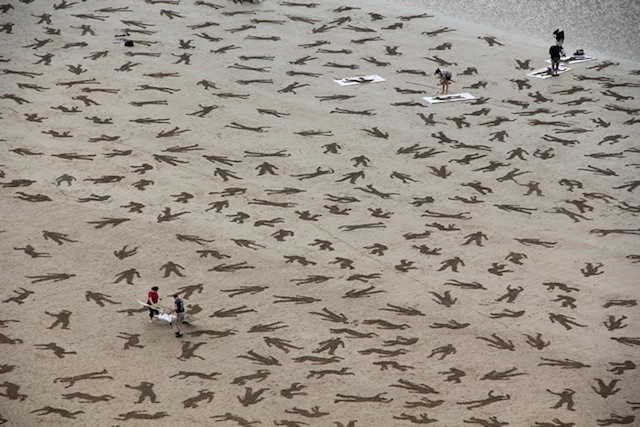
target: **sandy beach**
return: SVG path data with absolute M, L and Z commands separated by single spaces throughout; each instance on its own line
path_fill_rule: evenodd
M 570 69 L 557 77 L 539 78 L 528 75 L 547 66 L 549 44 L 508 39 L 490 30 L 453 24 L 431 11 L 385 1 L 265 1 L 257 5 L 205 0 L 88 1 L 6 0 L 0 7 L 0 164 L 2 285 L 0 293 L 0 424 L 11 426 L 56 425 L 101 426 L 401 426 L 566 427 L 640 425 L 639 220 L 640 63 L 601 57 L 562 65 Z M 185 299 L 188 323 L 181 338 L 161 319 L 150 323 L 145 303 L 150 287 L 159 286 L 162 306 L 171 308 L 175 292 Z M 449 95 L 471 94 L 470 101 L 443 95 L 433 71 L 442 66 L 453 72 Z

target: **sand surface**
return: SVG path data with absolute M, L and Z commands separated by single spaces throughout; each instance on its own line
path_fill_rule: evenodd
M 405 426 L 577 426 L 640 425 L 640 376 L 639 269 L 640 63 L 630 67 L 605 58 L 570 66 L 571 71 L 549 80 L 525 76 L 546 64 L 548 46 L 517 43 L 453 26 L 427 12 L 376 1 L 324 2 L 266 1 L 259 5 L 187 0 L 31 1 L 5 0 L 0 7 L 1 251 L 0 414 L 6 425 Z M 176 291 L 184 297 L 191 321 L 181 339 L 162 321 L 149 324 L 146 309 L 138 304 L 155 284 L 169 307 Z M 475 101 L 429 104 L 421 98 L 436 95 L 435 67 L 446 66 L 455 73 L 450 93 L 471 92 Z M 342 87 L 334 79 L 375 74 L 387 81 Z M 135 46 L 125 48 L 114 36 L 127 31 Z

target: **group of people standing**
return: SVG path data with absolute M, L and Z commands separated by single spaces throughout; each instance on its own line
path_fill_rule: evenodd
M 177 294 L 173 294 L 174 302 L 174 307 L 167 312 L 170 314 L 175 313 L 176 315 L 175 323 L 176 329 L 175 336 L 179 338 L 183 336 L 183 325 L 185 314 L 184 300 Z M 148 293 L 147 304 L 150 306 L 155 306 L 162 299 L 159 295 L 159 286 L 153 286 Z M 149 321 L 151 324 L 160 312 L 156 307 L 149 307 Z

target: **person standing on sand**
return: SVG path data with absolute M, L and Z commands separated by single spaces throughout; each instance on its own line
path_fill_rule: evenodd
M 148 294 L 147 305 L 154 305 L 159 302 L 160 298 L 158 291 L 159 290 L 158 286 L 154 286 L 149 290 Z M 149 322 L 153 324 L 153 319 L 159 314 L 159 310 L 155 309 L 156 308 L 149 307 Z
M 435 70 L 435 75 L 439 77 L 440 78 L 441 88 L 442 94 L 448 94 L 449 84 L 452 78 L 452 74 L 450 70 L 443 68 L 441 69 L 439 68 Z
M 177 330 L 175 334 L 176 337 L 183 337 L 183 332 L 182 327 L 185 315 L 184 301 L 178 294 L 174 294 L 174 308 L 169 313 L 176 313 L 176 328 Z
M 549 52 L 551 59 L 551 73 L 553 77 L 558 75 L 560 59 L 564 52 L 561 46 L 555 45 L 550 46 Z

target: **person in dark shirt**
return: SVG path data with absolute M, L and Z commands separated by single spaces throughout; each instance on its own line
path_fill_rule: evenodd
M 185 315 L 184 301 L 178 294 L 174 294 L 174 308 L 169 313 L 176 313 L 176 328 L 177 330 L 175 334 L 176 337 L 183 337 L 183 323 Z
M 148 291 L 147 305 L 155 305 L 159 302 L 160 298 L 158 291 L 159 290 L 158 286 L 154 286 Z M 159 314 L 159 310 L 155 309 L 156 308 L 149 307 L 149 322 L 152 323 L 154 318 Z
M 557 29 L 553 32 L 553 36 L 554 35 L 556 40 L 556 44 L 562 48 L 563 46 L 565 35 L 564 36 L 564 31 L 559 29 Z
M 441 88 L 442 94 L 447 94 L 448 92 L 450 82 L 452 78 L 452 74 L 450 70 L 443 68 L 437 68 L 434 74 L 440 78 Z
M 549 52 L 551 59 L 551 73 L 554 77 L 558 75 L 560 59 L 564 52 L 561 46 L 557 45 L 552 45 L 549 50 Z

